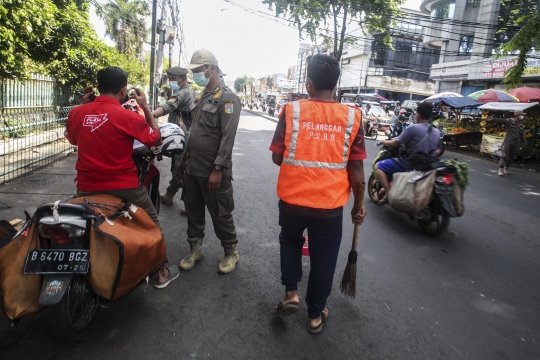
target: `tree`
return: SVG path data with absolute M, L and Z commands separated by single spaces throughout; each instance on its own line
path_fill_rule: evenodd
M 505 56 L 518 53 L 518 61 L 516 65 L 507 71 L 503 83 L 509 83 L 511 87 L 516 87 L 520 84 L 527 65 L 527 55 L 540 41 L 540 18 L 537 13 L 540 9 L 539 3 L 535 0 L 503 0 L 501 4 L 501 9 L 499 13 L 498 26 L 495 38 L 497 42 L 503 44 L 497 49 L 498 57 Z
M 234 82 L 234 87 L 237 92 L 244 92 L 250 78 L 246 75 L 245 75 L 241 77 L 237 77 Z
M 321 36 L 334 47 L 332 54 L 339 62 L 342 56 L 344 43 L 354 42 L 354 38 L 346 36 L 346 27 L 348 22 L 357 21 L 365 31 L 384 33 L 384 44 L 391 44 L 390 28 L 395 18 L 399 13 L 398 6 L 405 2 L 405 0 L 335 0 L 330 2 L 321 0 L 263 0 L 263 4 L 268 4 L 271 11 L 275 6 L 276 17 L 282 16 L 290 18 L 298 28 L 301 38 L 304 33 L 308 35 L 312 41 L 317 42 Z
M 146 18 L 150 13 L 147 2 L 143 0 L 111 0 L 104 5 L 96 7 L 96 14 L 105 22 L 106 32 L 116 44 L 116 48 L 120 53 L 124 54 L 128 53 L 133 54 L 139 54 L 142 44 L 146 39 L 148 32 L 146 25 Z

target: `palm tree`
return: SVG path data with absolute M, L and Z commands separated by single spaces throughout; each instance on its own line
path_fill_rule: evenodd
M 97 15 L 104 21 L 106 29 L 106 35 L 110 36 L 113 41 L 115 41 L 118 52 L 125 54 L 137 54 L 141 51 L 142 44 L 146 39 L 148 32 L 145 19 L 150 13 L 147 2 L 143 0 L 110 0 L 105 4 L 96 8 Z

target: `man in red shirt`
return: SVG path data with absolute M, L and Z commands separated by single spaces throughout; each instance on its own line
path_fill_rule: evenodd
M 333 101 L 333 92 L 340 74 L 339 64 L 334 58 L 324 55 L 316 55 L 308 60 L 306 88 L 311 100 L 287 103 L 279 116 L 279 120 L 270 149 L 273 162 L 280 167 L 277 189 L 279 199 L 280 250 L 282 283 L 285 287 L 285 297 L 270 313 L 275 316 L 286 317 L 298 311 L 300 301 L 297 286 L 302 277 L 302 262 L 303 232 L 307 229 L 309 234 L 310 270 L 305 302 L 308 308 L 308 332 L 316 334 L 321 332 L 329 315 L 326 302 L 330 294 L 342 236 L 343 207 L 347 202 L 352 187 L 355 199 L 359 196 L 358 189 L 364 181 L 363 161 L 366 157 L 360 110 Z M 366 214 L 365 206 L 360 210 L 354 205 L 351 212 L 353 222 L 361 224 Z
M 160 227 L 156 211 L 144 186 L 139 184 L 138 173 L 132 158 L 134 139 L 149 147 L 158 146 L 162 142 L 158 125 L 149 109 L 144 93 L 135 88 L 134 97 L 145 114 L 144 118 L 135 112 L 125 109 L 121 105 L 127 99 L 127 74 L 119 67 L 109 67 L 100 70 L 97 75 L 98 89 L 101 95 L 95 98 L 91 87 L 85 89 L 86 93 L 83 97 L 83 105 L 76 107 L 69 114 L 65 134 L 70 143 L 78 146 L 78 158 L 76 166 L 77 197 L 100 193 L 114 196 L 131 203 L 145 210 L 155 223 Z M 161 289 L 179 276 L 179 268 L 175 265 L 159 271 L 158 283 L 154 286 Z

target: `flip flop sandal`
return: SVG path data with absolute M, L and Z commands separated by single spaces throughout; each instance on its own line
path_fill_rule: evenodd
M 310 334 L 319 334 L 323 331 L 325 323 L 326 323 L 327 319 L 327 315 L 323 312 L 321 312 L 321 317 L 322 321 L 321 322 L 316 328 L 312 328 L 309 324 L 309 322 L 308 320 L 307 329 Z
M 156 280 L 156 283 L 152 286 L 157 289 L 162 289 L 166 287 L 173 281 L 179 277 L 180 270 L 178 266 L 177 265 L 173 265 L 169 267 L 168 266 L 169 274 L 169 275 L 166 281 L 162 283 L 158 283 Z
M 288 317 L 289 316 L 299 311 L 300 309 L 299 304 L 291 304 L 291 303 L 284 305 L 280 300 L 280 303 L 275 307 L 277 308 L 270 310 L 270 315 L 276 316 L 282 318 Z

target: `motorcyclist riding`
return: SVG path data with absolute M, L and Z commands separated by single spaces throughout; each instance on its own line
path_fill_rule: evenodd
M 418 123 L 411 125 L 396 138 L 391 140 L 385 140 L 381 141 L 376 145 L 382 145 L 391 148 L 398 147 L 404 144 L 407 154 L 402 158 L 403 150 L 400 154 L 400 157 L 379 161 L 376 166 L 376 174 L 381 184 L 385 191 L 385 195 L 379 200 L 379 205 L 385 205 L 388 201 L 388 194 L 390 189 L 388 177 L 398 172 L 405 172 L 413 169 L 409 158 L 413 155 L 422 152 L 428 154 L 434 154 L 439 145 L 440 139 L 440 135 L 439 131 L 431 126 L 430 119 L 433 105 L 429 103 L 422 103 L 418 106 L 415 118 Z
M 121 68 L 112 66 L 99 70 L 97 75 L 98 89 L 101 96 L 95 97 L 92 87 L 84 88 L 83 105 L 76 107 L 69 113 L 65 132 L 65 136 L 71 144 L 78 146 L 78 157 L 76 168 L 77 196 L 81 197 L 93 194 L 105 194 L 117 197 L 143 209 L 158 226 L 160 225 L 156 211 L 146 189 L 139 182 L 137 169 L 132 158 L 133 150 L 133 143 L 135 139 L 149 147 L 158 146 L 162 143 L 159 127 L 150 110 L 143 92 L 135 88 L 134 97 L 144 113 L 144 118 L 135 112 L 122 108 L 121 104 L 127 101 L 127 75 Z M 158 281 L 155 287 L 163 288 L 179 276 L 179 268 L 175 265 L 168 268 L 163 267 L 159 272 Z

